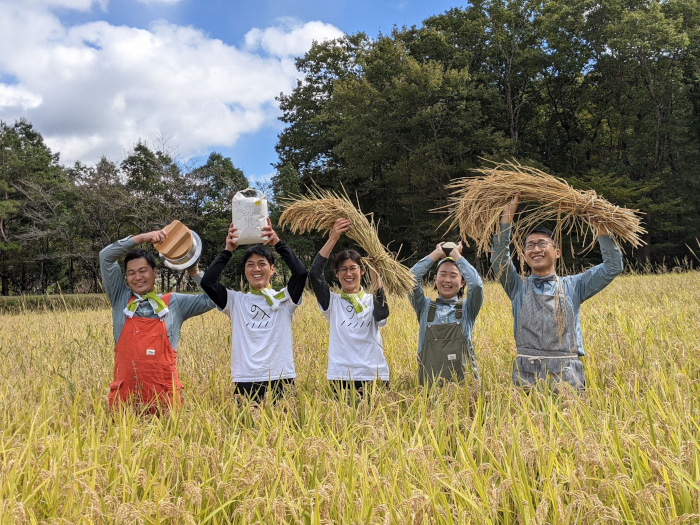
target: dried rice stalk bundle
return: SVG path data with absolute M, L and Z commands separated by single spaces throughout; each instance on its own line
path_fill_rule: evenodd
M 531 229 L 542 223 L 555 222 L 555 240 L 559 241 L 562 233 L 576 233 L 584 238 L 584 252 L 594 247 L 597 236 L 596 226 L 606 227 L 615 240 L 629 242 L 634 248 L 644 244 L 640 236 L 647 231 L 642 228 L 638 211 L 615 206 L 591 190 L 585 191 L 576 190 L 562 179 L 551 176 L 535 168 L 521 165 L 515 162 L 497 163 L 492 167 L 472 170 L 483 175 L 458 179 L 447 187 L 452 190 L 447 221 L 451 220 L 450 229 L 458 225 L 463 238 L 469 237 L 475 240 L 478 254 L 488 254 L 491 250 L 491 238 L 494 232 L 498 232 L 501 213 L 515 195 L 520 192 L 520 207 L 513 222 L 512 231 L 512 241 L 522 261 L 524 238 Z M 590 234 L 590 243 L 585 243 Z
M 298 196 L 288 199 L 283 199 L 282 203 L 286 208 L 280 218 L 280 226 L 288 225 L 293 233 L 305 233 L 315 229 L 328 234 L 338 217 L 350 219 L 351 226 L 346 235 L 357 243 L 368 255 L 362 261 L 381 276 L 385 290 L 389 293 L 402 294 L 413 289 L 415 280 L 410 270 L 400 263 L 395 256 L 382 245 L 378 237 L 375 223 L 353 205 L 346 193 L 341 195 L 315 187 L 308 196 Z

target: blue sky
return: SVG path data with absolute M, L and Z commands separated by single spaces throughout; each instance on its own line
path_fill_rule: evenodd
M 0 0 L 0 120 L 11 123 L 22 116 L 30 121 L 67 166 L 78 160 L 92 165 L 103 155 L 118 163 L 139 139 L 155 147 L 164 144 L 181 162 L 202 163 L 212 150 L 226 155 L 252 180 L 265 180 L 273 173 L 274 147 L 281 125 L 275 95 L 291 91 L 298 76 L 293 65 L 294 57 L 304 54 L 313 39 L 322 40 L 364 30 L 370 37 L 389 33 L 394 26 L 420 25 L 425 18 L 464 4 L 445 1 L 333 1 L 263 0 L 255 2 L 212 0 Z

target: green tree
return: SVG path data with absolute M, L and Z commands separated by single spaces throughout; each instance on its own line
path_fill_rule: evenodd
M 92 167 L 78 162 L 67 171 L 71 186 L 68 202 L 71 221 L 68 226 L 70 251 L 67 255 L 69 268 L 69 281 L 71 290 L 97 292 L 101 291 L 98 253 L 104 246 L 137 231 L 133 211 L 138 205 L 138 199 L 126 186 L 122 181 L 119 169 L 115 163 L 104 157 Z
M 234 166 L 230 158 L 224 157 L 219 153 L 213 151 L 209 156 L 205 164 L 190 171 L 185 176 L 192 194 L 189 202 L 192 207 L 192 211 L 198 214 L 197 219 L 190 225 L 200 236 L 203 242 L 201 261 L 210 263 L 224 246 L 224 239 L 231 220 L 231 203 L 234 194 L 248 187 L 249 183 L 242 171 Z M 236 270 L 236 265 L 230 265 L 230 270 L 225 274 L 231 285 L 239 275 L 236 271 L 231 274 L 231 269 Z
M 291 95 L 280 97 L 285 119 L 291 125 L 280 135 L 278 187 L 290 186 L 290 174 L 282 174 L 282 168 L 296 170 L 302 183 L 309 184 L 311 179 L 320 186 L 338 191 L 343 187 L 353 198 L 356 194 L 362 209 L 373 212 L 385 241 L 412 251 L 425 248 L 434 241 L 415 233 L 434 230 L 438 219 L 428 211 L 446 202 L 444 184 L 477 164 L 479 156 L 505 154 L 507 143 L 500 132 L 495 131 L 481 109 L 493 98 L 493 90 L 473 81 L 466 68 L 449 68 L 431 56 L 446 57 L 449 45 L 437 30 L 418 31 L 413 28 L 368 42 L 363 35 L 348 38 L 363 44 L 350 47 L 331 42 L 316 46 L 297 64 L 308 74 Z M 338 72 L 337 65 L 353 65 L 349 70 Z
M 305 75 L 291 94 L 279 97 L 287 127 L 280 136 L 279 188 L 292 185 L 293 172 L 281 174 L 283 166 L 295 170 L 303 186 L 313 178 L 320 186 L 338 190 L 341 184 L 358 195 L 362 208 L 380 218 L 385 239 L 421 247 L 414 230 L 431 231 L 441 220 L 424 212 L 444 201 L 443 184 L 480 162 L 477 157 L 507 157 L 534 164 L 581 187 L 594 188 L 615 203 L 647 212 L 648 244 L 637 256 L 643 261 L 660 262 L 666 257 L 681 257 L 699 227 L 700 84 L 699 3 L 693 0 L 612 0 L 603 4 L 594 0 L 477 0 L 464 9 L 454 9 L 427 19 L 422 26 L 394 30 L 391 35 L 351 42 L 352 37 L 315 47 L 296 64 Z
M 59 155 L 53 153 L 45 144 L 43 138 L 28 121 L 21 119 L 10 126 L 0 120 L 0 271 L 1 293 L 6 296 L 10 293 L 13 280 L 17 291 L 24 292 L 29 291 L 35 273 L 39 273 L 41 283 L 45 286 L 56 269 L 54 264 L 48 263 L 56 256 L 56 242 L 50 236 L 46 236 L 38 243 L 36 238 L 26 234 L 36 227 L 37 220 L 31 199 L 36 191 L 45 196 L 54 192 L 44 192 L 42 188 L 51 188 L 62 185 L 65 181 L 62 170 L 58 163 Z
M 694 119 L 692 102 L 687 95 L 689 89 L 688 72 L 699 60 L 690 43 L 697 37 L 700 8 L 697 2 L 677 1 L 661 2 L 653 1 L 620 0 L 597 5 L 586 2 L 566 3 L 552 2 L 558 19 L 569 18 L 564 26 L 577 35 L 578 49 L 583 49 L 588 62 L 580 89 L 578 113 L 585 136 L 567 141 L 573 166 L 583 178 L 607 196 L 616 194 L 611 184 L 596 187 L 602 173 L 612 177 L 618 187 L 631 189 L 621 192 L 630 199 L 615 202 L 646 211 L 647 244 L 641 251 L 641 260 L 658 262 L 664 258 L 682 255 L 682 247 L 697 221 L 698 199 L 697 136 L 691 131 Z M 567 151 L 560 151 L 557 157 L 566 159 Z M 556 135 L 558 128 L 550 125 L 550 131 Z
M 280 160 L 275 167 L 280 170 L 287 165 L 292 166 L 299 174 L 304 184 L 308 185 L 317 177 L 333 178 L 340 168 L 333 152 L 335 143 L 328 131 L 336 120 L 336 115 L 322 111 L 332 97 L 335 83 L 340 79 L 361 74 L 358 58 L 370 43 L 363 32 L 335 40 L 314 44 L 308 53 L 296 60 L 296 68 L 304 75 L 290 95 L 281 94 L 278 98 L 282 115 L 279 119 L 287 125 L 280 135 L 276 149 Z
M 447 68 L 433 60 L 419 60 L 411 55 L 402 41 L 403 35 L 395 33 L 390 37 L 380 38 L 362 60 L 364 75 L 339 81 L 325 110 L 338 115 L 338 122 L 328 131 L 337 143 L 333 151 L 344 167 L 341 179 L 348 191 L 357 195 L 363 208 L 374 213 L 386 242 L 391 240 L 412 250 L 424 251 L 434 240 L 415 233 L 435 230 L 436 216 L 429 211 L 444 203 L 447 196 L 445 186 L 452 178 L 463 175 L 478 163 L 478 156 L 495 154 L 504 143 L 486 120 L 481 110 L 483 91 L 475 87 L 467 71 Z

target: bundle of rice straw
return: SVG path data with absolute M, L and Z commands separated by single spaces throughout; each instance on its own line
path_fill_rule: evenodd
M 355 241 L 367 254 L 362 261 L 381 276 L 384 288 L 388 293 L 403 294 L 412 289 L 415 281 L 412 273 L 396 259 L 396 257 L 383 246 L 378 238 L 376 224 L 352 204 L 345 192 L 341 195 L 315 187 L 307 196 L 298 196 L 282 200 L 282 205 L 286 208 L 280 219 L 280 226 L 288 224 L 293 233 L 305 233 L 312 230 L 317 230 L 326 233 L 330 231 L 338 218 L 346 218 L 350 220 L 351 226 L 347 233 L 348 237 Z
M 628 242 L 635 248 L 644 243 L 639 235 L 646 233 L 641 224 L 638 210 L 632 210 L 615 206 L 591 190 L 585 191 L 576 190 L 565 181 L 547 174 L 535 168 L 523 166 L 516 162 L 507 162 L 472 170 L 483 175 L 458 179 L 446 187 L 452 191 L 448 206 L 449 215 L 445 222 L 452 220 L 449 229 L 458 225 L 463 238 L 469 237 L 475 240 L 478 254 L 490 254 L 492 234 L 499 231 L 499 224 L 502 211 L 515 195 L 519 193 L 519 207 L 514 218 L 512 228 L 512 240 L 521 261 L 525 260 L 523 252 L 524 238 L 534 227 L 543 223 L 554 222 L 555 241 L 560 241 L 562 233 L 575 233 L 583 238 L 584 252 L 590 250 L 595 244 L 598 226 L 604 227 L 617 242 L 622 241 Z M 590 243 L 585 243 L 590 234 Z

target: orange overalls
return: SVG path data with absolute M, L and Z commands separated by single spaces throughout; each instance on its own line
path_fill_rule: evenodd
M 110 409 L 117 408 L 122 402 L 131 400 L 146 407 L 149 413 L 154 413 L 164 406 L 169 409 L 175 402 L 178 407 L 182 404 L 179 391 L 182 386 L 179 380 L 176 365 L 176 353 L 169 341 L 164 318 L 147 318 L 134 316 L 126 319 L 115 349 L 114 379 L 110 386 L 108 401 Z M 166 294 L 161 297 L 167 306 L 170 300 L 170 294 Z M 134 300 L 133 295 L 129 302 Z

